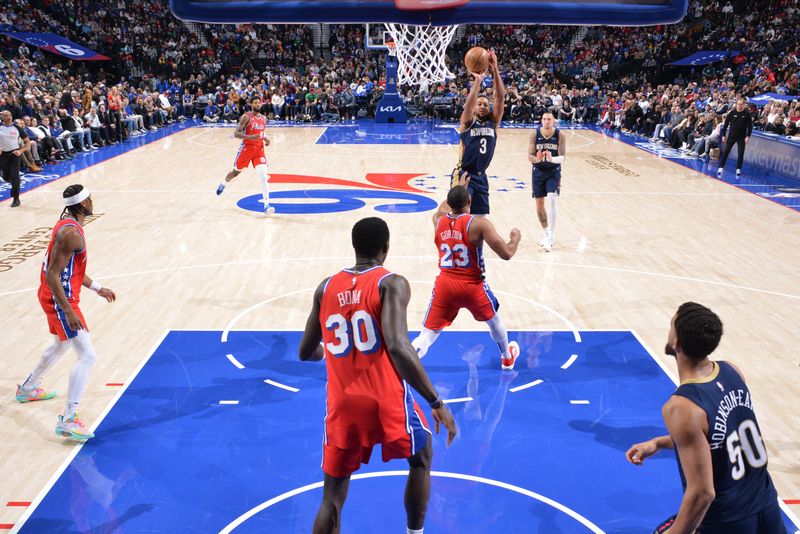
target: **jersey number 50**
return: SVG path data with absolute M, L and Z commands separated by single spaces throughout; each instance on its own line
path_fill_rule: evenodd
M 340 314 L 329 315 L 325 322 L 326 329 L 333 332 L 336 338 L 335 342 L 329 342 L 325 344 L 325 348 L 336 357 L 342 357 L 349 356 L 354 348 L 363 354 L 371 354 L 377 351 L 380 346 L 380 341 L 377 331 L 377 326 L 373 317 L 364 310 L 357 310 L 349 320 Z
M 746 471 L 744 460 L 752 468 L 760 468 L 767 464 L 767 453 L 758 429 L 753 420 L 747 419 L 739 425 L 738 430 L 733 431 L 726 440 L 726 444 L 730 462 L 733 466 L 731 475 L 734 480 L 740 480 L 744 475 Z

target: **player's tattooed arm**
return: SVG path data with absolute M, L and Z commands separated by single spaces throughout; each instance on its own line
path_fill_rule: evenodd
M 322 332 L 319 320 L 321 301 L 325 287 L 329 279 L 327 277 L 318 287 L 315 292 L 313 300 L 312 308 L 306 322 L 304 333 L 298 348 L 299 359 L 303 361 L 318 361 L 324 359 L 324 350 L 321 344 L 322 338 Z
M 536 152 L 536 134 L 537 130 L 535 128 L 530 136 L 529 143 L 529 147 L 528 158 L 530 163 L 535 164 L 541 163 L 542 160 L 540 156 L 542 154 Z
M 245 129 L 250 120 L 249 115 L 245 114 L 240 118 L 237 127 L 234 133 L 234 137 L 239 139 L 248 140 L 255 140 L 259 139 L 259 135 L 256 134 L 250 135 L 245 134 Z

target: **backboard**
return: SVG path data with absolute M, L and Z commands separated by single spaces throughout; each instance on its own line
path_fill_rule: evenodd
M 170 0 L 171 8 L 176 17 L 184 20 L 215 23 L 384 23 L 388 22 L 421 25 L 433 24 L 437 26 L 475 23 L 492 24 L 540 24 L 640 26 L 680 22 L 686 13 L 688 0 L 583 0 L 579 2 L 559 0 L 460 0 L 447 2 L 458 7 L 440 8 L 441 0 L 398 0 L 397 6 L 395 0 Z

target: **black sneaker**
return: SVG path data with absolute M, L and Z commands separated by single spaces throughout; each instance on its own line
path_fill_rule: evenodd
M 12 208 L 15 208 L 20 206 L 20 202 L 19 199 L 14 199 L 11 205 Z

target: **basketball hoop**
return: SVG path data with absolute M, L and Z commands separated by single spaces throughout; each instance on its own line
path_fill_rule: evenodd
M 384 23 L 394 42 L 385 42 L 390 55 L 396 55 L 398 63 L 398 85 L 413 85 L 418 86 L 425 82 L 432 84 L 443 82 L 456 77 L 448 68 L 445 61 L 446 51 L 455 33 L 457 26 L 436 26 L 430 25 L 424 26 L 396 23 Z

